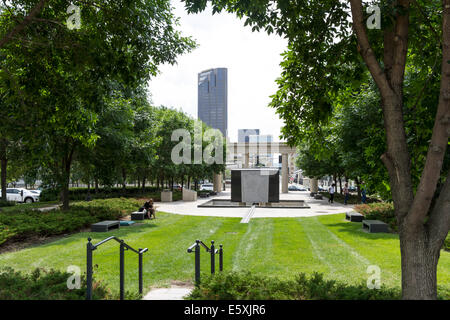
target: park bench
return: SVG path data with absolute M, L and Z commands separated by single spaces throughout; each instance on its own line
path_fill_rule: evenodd
M 107 232 L 114 229 L 119 229 L 120 227 L 120 222 L 118 221 L 103 221 L 91 225 L 91 231 L 94 232 Z
M 388 225 L 385 223 L 381 221 L 377 220 L 363 220 L 362 223 L 362 228 L 370 233 L 387 233 L 389 232 Z
M 362 214 L 352 211 L 354 212 L 347 212 L 346 215 L 346 220 L 349 220 L 351 222 L 362 222 L 364 217 Z
M 134 221 L 120 221 L 120 226 L 129 226 L 135 223 Z
M 131 220 L 144 220 L 145 218 L 145 214 L 144 212 L 140 212 L 136 211 L 138 212 L 132 212 L 131 215 Z

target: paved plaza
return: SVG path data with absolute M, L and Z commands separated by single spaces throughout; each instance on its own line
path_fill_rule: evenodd
M 322 200 L 317 200 L 309 196 L 309 191 L 291 191 L 288 193 L 280 193 L 280 200 L 303 200 L 311 208 L 260 208 L 256 207 L 251 218 L 303 217 L 308 217 L 341 213 L 353 211 L 353 206 L 336 203 L 330 204 L 326 198 Z M 251 208 L 247 207 L 237 208 L 200 208 L 197 206 L 213 199 L 231 199 L 230 189 L 220 193 L 218 195 L 207 198 L 201 198 L 196 201 L 186 201 L 164 202 L 157 204 L 157 210 L 160 211 L 176 214 L 198 216 L 237 217 L 242 218 L 246 217 Z

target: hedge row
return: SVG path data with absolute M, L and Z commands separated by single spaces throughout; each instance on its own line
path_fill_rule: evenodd
M 97 193 L 91 187 L 89 194 L 90 199 L 106 199 L 123 197 L 127 198 L 132 197 L 150 197 L 154 199 L 154 201 L 160 201 L 161 195 L 161 191 L 155 187 L 147 187 L 143 190 L 137 187 L 128 187 L 124 190 L 121 188 L 100 188 Z M 73 201 L 80 200 L 86 200 L 88 197 L 88 188 L 71 188 L 69 191 L 69 199 Z M 60 199 L 60 192 L 56 189 L 44 189 L 40 196 L 40 201 L 55 201 Z M 174 191 L 173 196 L 174 201 L 181 199 L 181 191 Z
M 89 226 L 94 223 L 105 220 L 118 220 L 123 214 L 121 210 L 111 208 L 102 206 L 73 206 L 67 211 L 63 212 L 59 210 L 55 210 L 44 212 L 32 209 L 16 210 L 5 212 L 0 212 L 0 246 L 8 242 L 22 241 L 37 236 L 48 236 L 59 235 L 78 231 Z
M 359 195 L 349 194 L 348 204 L 361 204 L 361 199 L 357 196 Z M 335 202 L 344 203 L 345 197 L 344 195 L 339 193 L 335 193 L 334 196 L 334 200 Z M 381 201 L 380 199 L 373 197 L 366 196 L 366 203 L 380 203 Z M 323 196 L 329 199 L 331 195 L 327 192 L 320 192 Z
M 73 274 L 54 270 L 46 271 L 42 269 L 36 269 L 30 274 L 24 274 L 20 272 L 16 272 L 11 268 L 7 267 L 0 270 L 0 300 L 81 300 L 85 299 L 86 293 L 86 280 L 84 276 L 80 276 L 80 289 L 69 289 L 67 286 L 67 280 Z M 92 299 L 109 299 L 114 298 L 106 287 L 101 283 L 94 281 L 92 295 Z
M 193 300 L 393 300 L 401 298 L 401 294 L 399 289 L 395 289 L 387 288 L 383 286 L 379 289 L 368 289 L 366 282 L 359 285 L 351 285 L 330 280 L 324 280 L 322 274 L 314 273 L 310 278 L 302 273 L 296 276 L 294 280 L 281 280 L 277 278 L 259 275 L 253 275 L 248 272 L 244 273 L 232 272 L 223 272 L 212 275 L 205 276 L 202 280 L 201 284 L 193 290 L 188 299 Z

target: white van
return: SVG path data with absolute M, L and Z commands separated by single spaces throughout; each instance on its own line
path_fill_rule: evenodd
M 25 203 L 29 203 L 38 202 L 39 200 L 39 194 L 33 193 L 30 191 L 26 189 L 22 188 L 7 188 L 6 191 L 7 201 L 21 202 Z M 1 189 L 0 191 L 0 196 L 1 194 Z

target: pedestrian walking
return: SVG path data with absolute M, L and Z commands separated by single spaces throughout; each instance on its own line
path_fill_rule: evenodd
M 349 192 L 348 183 L 345 183 L 344 190 L 343 189 L 344 193 L 344 197 L 345 195 L 344 202 L 344 203 L 346 206 L 349 198 Z
M 328 201 L 329 203 L 333 203 L 334 201 L 335 185 L 336 184 L 332 184 L 332 186 L 330 186 L 329 191 L 328 189 L 330 196 L 330 197 Z

